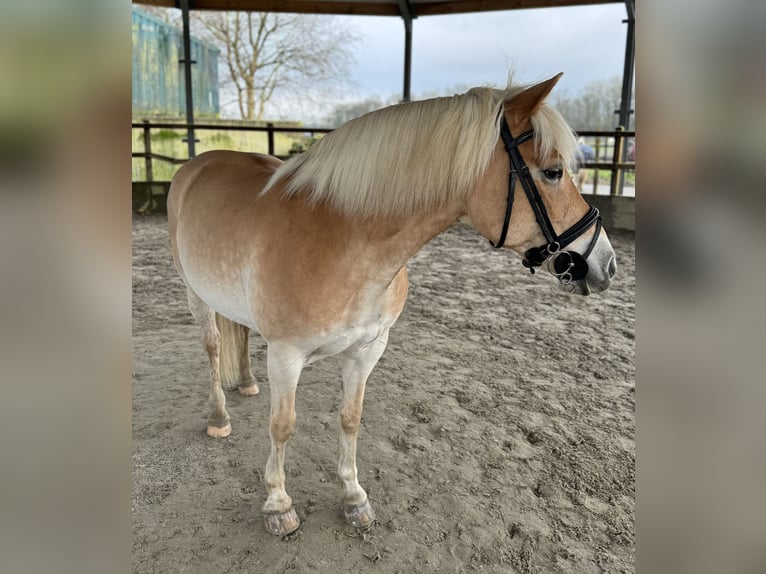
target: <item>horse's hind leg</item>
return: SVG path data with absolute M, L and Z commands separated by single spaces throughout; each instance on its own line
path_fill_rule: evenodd
M 209 409 L 207 434 L 213 437 L 227 437 L 231 432 L 230 418 L 225 406 L 226 402 L 225 396 L 221 388 L 220 363 L 220 334 L 216 326 L 215 312 L 202 301 L 191 289 L 187 289 L 187 295 L 190 309 L 195 319 L 201 327 L 203 343 L 208 355 L 210 363 L 211 383 L 209 398 Z
M 365 491 L 358 482 L 356 462 L 356 450 L 358 430 L 360 426 L 365 388 L 367 379 L 386 347 L 388 336 L 388 329 L 369 344 L 352 348 L 345 352 L 345 360 L 343 370 L 343 394 L 340 415 L 341 430 L 340 439 L 340 457 L 338 467 L 338 476 L 344 488 L 342 504 L 342 513 L 345 521 L 351 526 L 363 530 L 371 526 L 376 518 Z
M 286 443 L 293 433 L 296 419 L 295 408 L 295 390 L 306 359 L 292 347 L 275 344 L 269 344 L 267 352 L 267 364 L 270 387 L 271 403 L 271 413 L 269 434 L 271 439 L 271 450 L 265 472 L 265 481 L 267 489 L 267 499 L 263 507 L 265 527 L 270 534 L 284 536 L 294 531 L 300 526 L 300 521 L 292 506 L 292 502 L 285 489 L 284 463 Z
M 259 389 L 252 373 L 249 352 L 249 328 L 216 314 L 216 326 L 219 332 L 219 360 L 221 384 L 224 389 L 231 390 L 238 388 L 240 394 L 247 396 L 258 395 Z
M 252 372 L 249 351 L 249 328 L 245 326 L 241 326 L 243 334 L 242 343 L 242 347 L 240 351 L 240 372 L 241 378 L 238 389 L 239 393 L 245 396 L 253 396 L 258 394 L 259 390 Z

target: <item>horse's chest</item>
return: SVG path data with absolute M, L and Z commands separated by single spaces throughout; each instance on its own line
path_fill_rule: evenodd
M 352 326 L 337 329 L 309 339 L 300 344 L 307 357 L 307 363 L 311 363 L 323 358 L 341 353 L 350 349 L 356 349 L 368 345 L 378 338 L 387 327 L 382 320 L 376 323 L 372 322 L 364 325 Z

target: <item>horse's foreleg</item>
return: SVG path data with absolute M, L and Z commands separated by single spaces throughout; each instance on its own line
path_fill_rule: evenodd
M 267 363 L 271 395 L 271 415 L 270 424 L 271 452 L 266 466 L 265 479 L 267 490 L 267 499 L 263 507 L 265 527 L 270 534 L 283 536 L 296 530 L 300 526 L 300 522 L 292 506 L 292 502 L 285 489 L 284 463 L 286 443 L 293 433 L 296 419 L 295 406 L 295 393 L 299 377 L 305 362 L 303 357 L 289 348 L 270 344 L 267 353 Z
M 341 432 L 340 437 L 340 457 L 338 467 L 338 476 L 344 488 L 342 504 L 342 512 L 345 522 L 358 529 L 366 529 L 374 523 L 375 516 L 365 491 L 358 482 L 356 459 L 357 436 L 361 420 L 365 387 L 367 379 L 386 347 L 388 336 L 387 330 L 371 343 L 348 350 L 343 370 L 343 394 L 340 415 Z
M 207 435 L 214 437 L 227 437 L 231 432 L 230 418 L 226 408 L 226 399 L 221 387 L 220 364 L 220 335 L 216 325 L 215 312 L 202 301 L 191 289 L 187 289 L 187 296 L 190 309 L 195 319 L 201 327 L 203 342 L 209 358 L 211 377 L 211 384 L 209 398 L 209 409 Z

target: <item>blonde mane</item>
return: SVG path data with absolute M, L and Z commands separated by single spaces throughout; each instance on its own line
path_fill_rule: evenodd
M 410 215 L 464 197 L 486 171 L 499 137 L 502 104 L 524 90 L 524 86 L 509 86 L 504 89 L 474 88 L 464 94 L 396 105 L 369 113 L 345 124 L 320 140 L 304 153 L 288 160 L 274 173 L 263 193 L 284 180 L 282 193 L 288 197 L 307 190 L 311 203 L 325 202 L 348 216 L 361 217 Z M 573 165 L 576 146 L 574 135 L 560 114 L 546 103 L 531 117 L 538 157 L 549 157 L 556 151 L 566 165 Z

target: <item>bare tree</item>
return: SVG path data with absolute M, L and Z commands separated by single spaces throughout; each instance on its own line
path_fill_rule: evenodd
M 221 48 L 227 71 L 227 80 L 232 84 L 236 93 L 240 114 L 243 119 L 263 119 L 267 103 L 282 91 L 301 91 L 309 97 L 322 90 L 344 82 L 353 59 L 351 50 L 358 39 L 343 21 L 333 17 L 274 13 L 227 12 L 197 14 L 195 18 L 200 30 Z
M 615 111 L 619 107 L 621 96 L 621 77 L 614 77 L 607 80 L 600 80 L 589 83 L 577 94 L 573 96 L 565 92 L 554 93 L 553 100 L 554 106 L 560 111 L 570 125 L 577 130 L 611 130 L 615 128 L 618 119 Z M 625 126 L 630 130 L 634 124 L 634 118 L 632 118 L 631 126 Z
M 338 127 L 346 122 L 372 111 L 401 102 L 401 92 L 384 98 L 375 95 L 371 95 L 361 100 L 344 101 L 334 105 L 322 120 L 323 124 L 332 127 Z M 421 100 L 454 95 L 468 91 L 471 86 L 464 84 L 458 84 L 450 87 L 430 90 L 420 93 L 414 94 L 412 100 Z
M 324 118 L 322 123 L 330 127 L 336 128 L 353 119 L 361 116 L 367 113 L 398 102 L 400 97 L 394 96 L 390 97 L 385 101 L 376 96 L 371 96 L 364 99 L 336 104 Z

